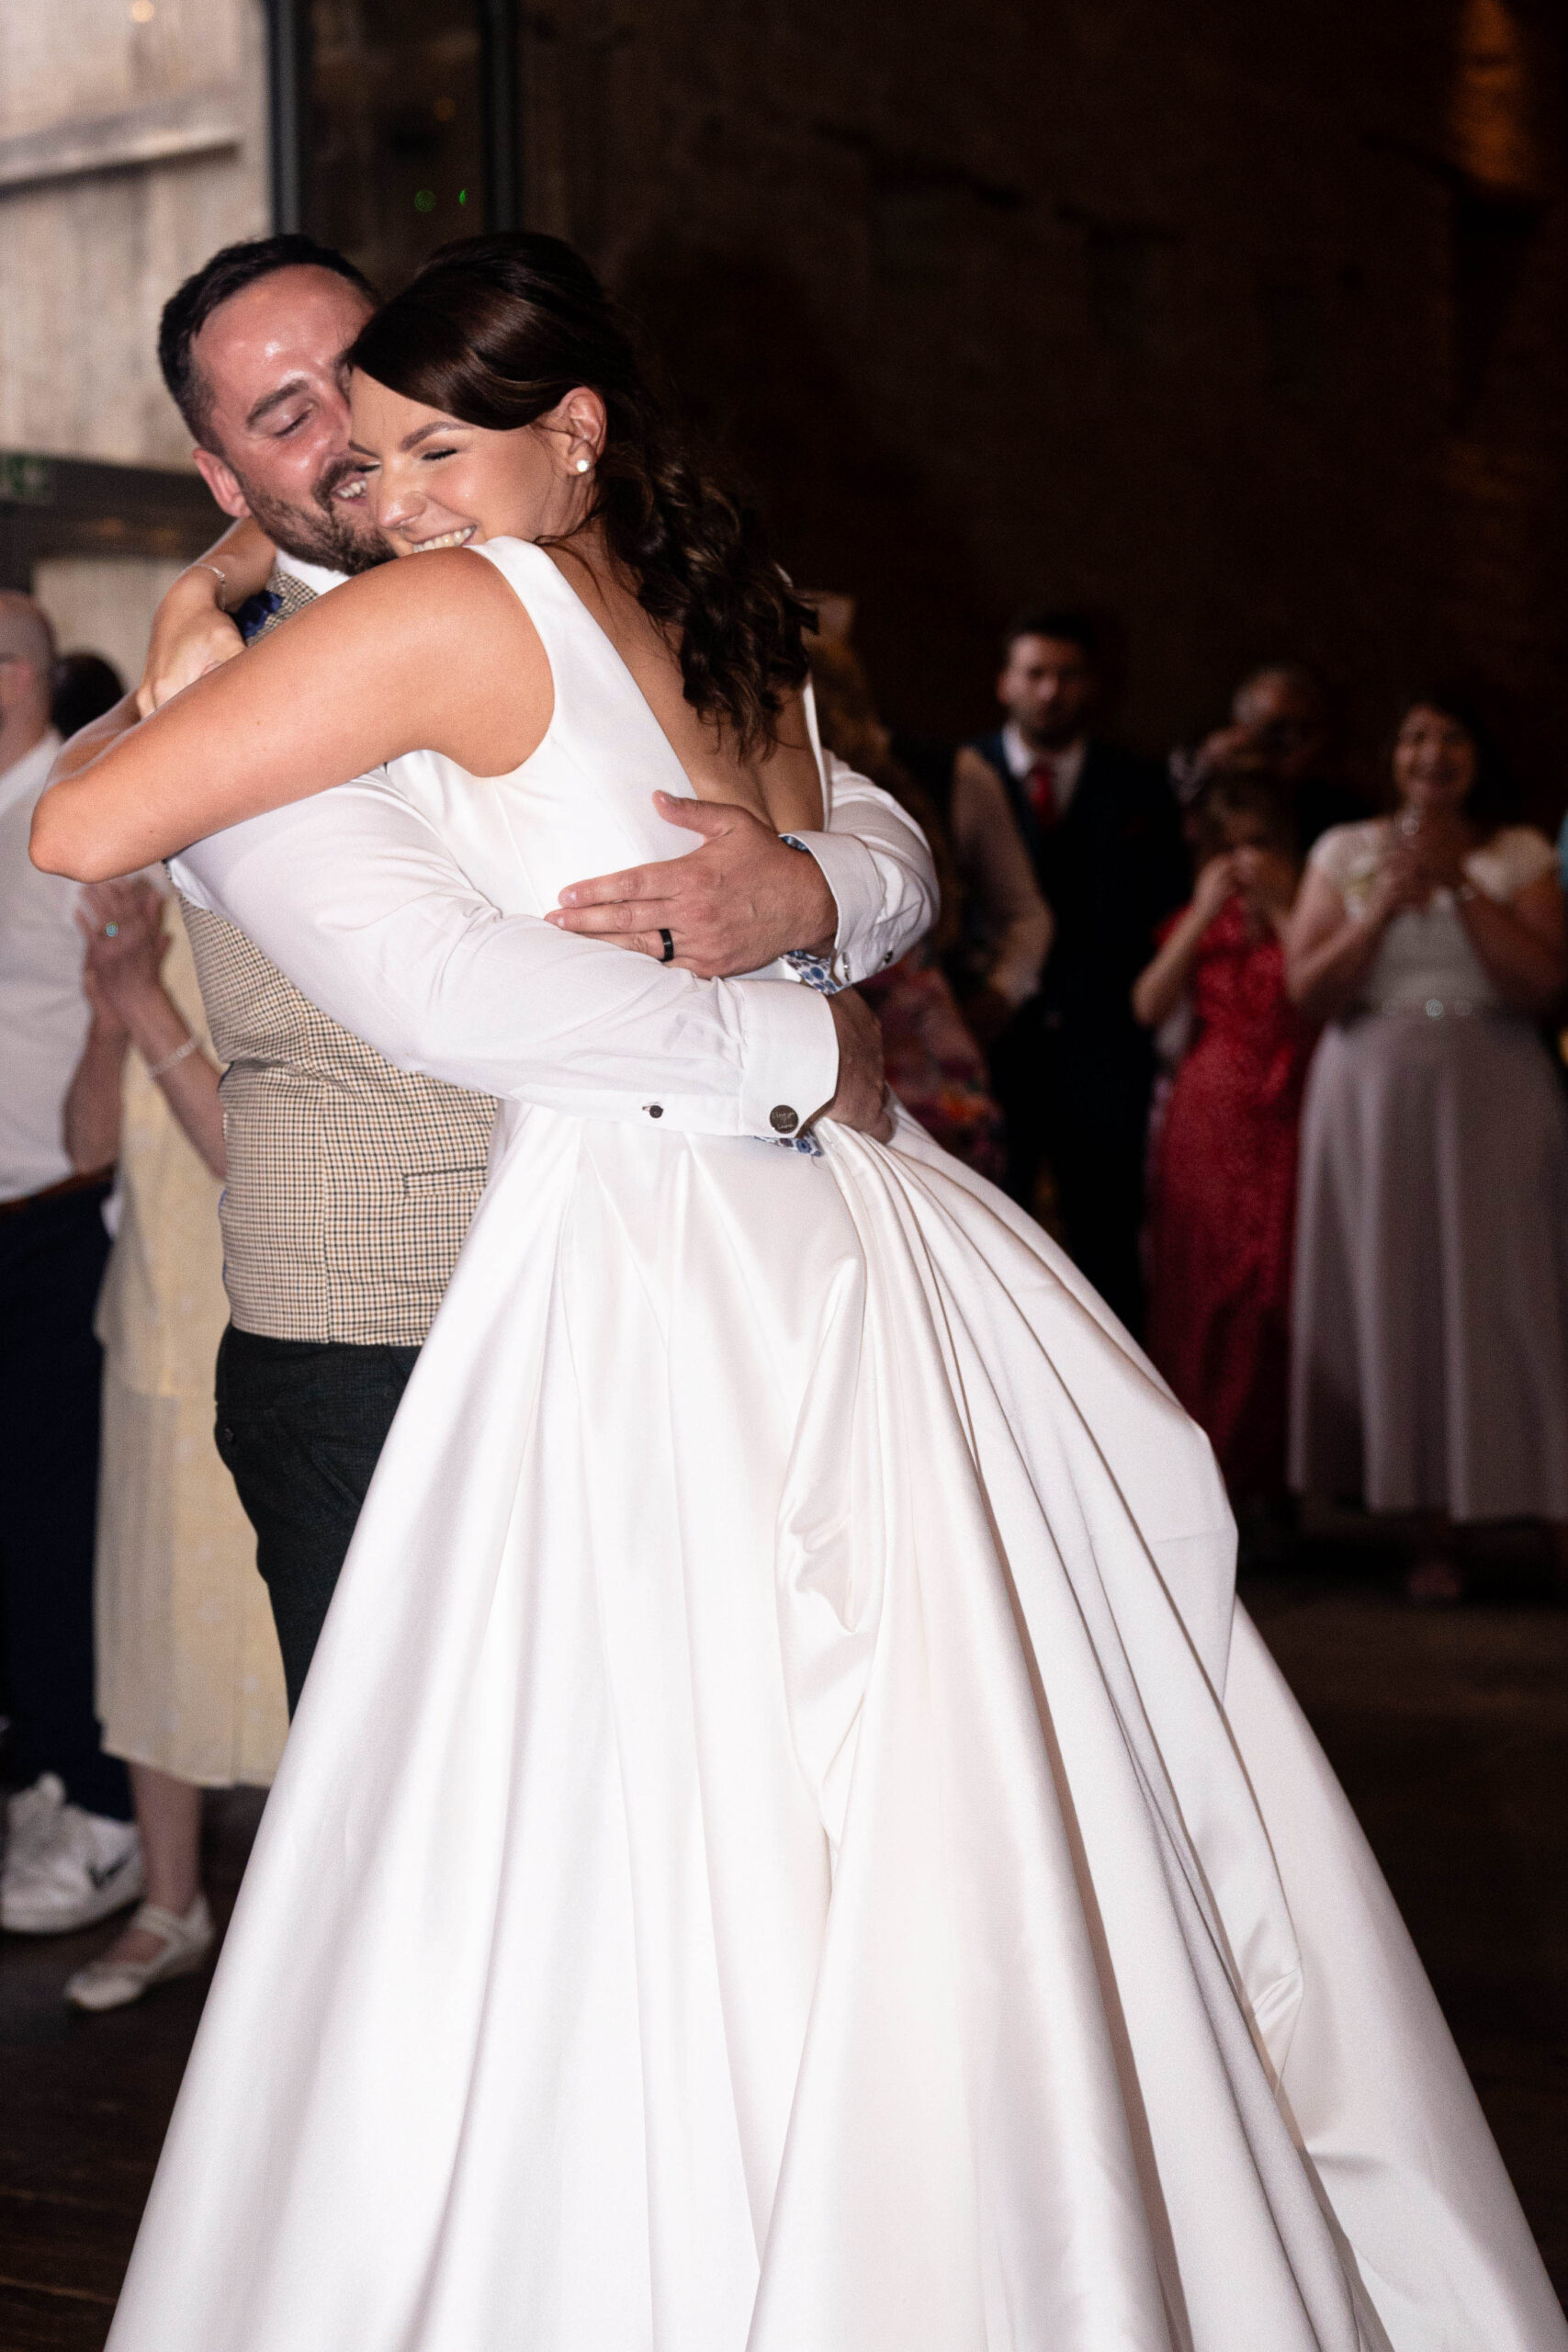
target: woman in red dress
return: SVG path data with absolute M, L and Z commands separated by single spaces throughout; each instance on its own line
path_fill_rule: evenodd
M 1239 777 L 1214 783 L 1201 815 L 1208 850 L 1190 905 L 1167 926 L 1158 953 L 1134 988 L 1134 1012 L 1147 1027 L 1159 1028 L 1186 1004 L 1192 1037 L 1177 1073 L 1156 1148 L 1150 1193 L 1148 1351 L 1178 1396 L 1210 1436 L 1235 1501 L 1265 1500 L 1283 1494 L 1290 1306 L 1299 1115 L 1314 1033 L 1286 996 L 1281 933 L 1295 896 L 1300 871 L 1284 815 L 1263 782 Z

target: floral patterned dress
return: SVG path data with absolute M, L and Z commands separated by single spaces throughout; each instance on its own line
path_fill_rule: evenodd
M 886 1080 L 899 1101 L 942 1147 L 992 1181 L 1001 1182 L 1007 1168 L 1002 1114 L 990 1092 L 984 1057 L 967 1027 L 931 944 L 926 940 L 888 970 L 862 984 L 862 993 L 882 1023 Z

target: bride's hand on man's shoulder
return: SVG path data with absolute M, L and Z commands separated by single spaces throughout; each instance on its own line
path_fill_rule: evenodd
M 856 989 L 842 990 L 827 999 L 838 1036 L 840 1055 L 838 1089 L 820 1117 L 886 1143 L 896 1132 L 890 1095 L 885 1078 L 882 1032 L 879 1022 Z
M 220 609 L 199 582 L 186 589 L 183 574 L 160 605 L 154 620 L 142 676 L 135 694 L 141 717 L 147 718 L 186 687 L 243 650 L 243 639 L 234 620 Z

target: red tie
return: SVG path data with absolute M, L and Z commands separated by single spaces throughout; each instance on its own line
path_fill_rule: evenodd
M 1037 754 L 1024 779 L 1025 793 L 1038 822 L 1043 829 L 1052 826 L 1057 818 L 1055 761 Z

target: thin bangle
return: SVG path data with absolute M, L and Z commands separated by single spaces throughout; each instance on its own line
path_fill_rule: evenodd
M 228 608 L 226 601 L 229 585 L 227 576 L 219 567 L 205 560 L 197 560 L 185 566 L 186 571 L 196 569 L 206 569 L 220 580 L 221 592 L 219 609 L 227 614 Z
M 159 1080 L 189 1057 L 199 1050 L 200 1039 L 193 1032 L 178 1048 L 156 1063 L 147 1065 L 147 1076 L 152 1080 Z

